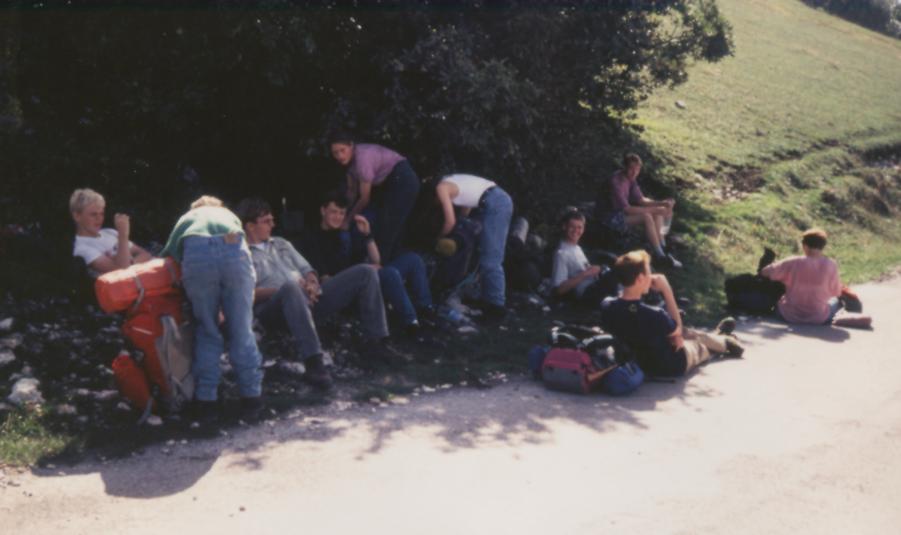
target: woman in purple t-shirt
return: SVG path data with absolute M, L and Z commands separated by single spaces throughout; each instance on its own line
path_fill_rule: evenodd
M 329 148 L 334 159 L 347 170 L 347 195 L 350 206 L 342 228 L 349 229 L 356 215 L 365 215 L 371 222 L 373 235 L 380 248 L 384 262 L 393 259 L 400 251 L 400 243 L 405 223 L 415 203 L 421 182 L 405 157 L 390 149 L 377 144 L 356 144 L 352 136 L 344 132 L 338 132 L 329 136 Z
M 677 268 L 682 267 L 681 263 L 665 251 L 665 237 L 669 230 L 675 202 L 672 198 L 659 201 L 645 197 L 638 184 L 637 179 L 642 167 L 642 161 L 637 154 L 627 154 L 623 160 L 623 169 L 616 171 L 605 185 L 597 206 L 599 223 L 619 233 L 624 233 L 630 225 L 644 227 L 647 239 L 652 247 L 655 263 Z

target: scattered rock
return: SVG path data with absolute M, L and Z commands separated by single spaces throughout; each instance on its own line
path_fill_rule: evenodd
M 7 332 L 11 330 L 14 322 L 13 317 L 3 319 L 0 323 L 0 332 Z
M 304 374 L 305 369 L 302 363 L 294 361 L 282 361 L 280 365 L 281 369 L 289 373 L 300 376 Z
M 70 404 L 61 404 L 56 407 L 56 413 L 60 415 L 76 415 L 77 411 L 76 407 Z
M 113 400 L 118 396 L 118 392 L 115 390 L 102 390 L 93 392 L 93 398 L 97 401 L 103 402 Z
M 686 109 L 687 107 L 686 103 L 682 100 L 679 100 L 675 101 L 675 106 L 680 109 Z
M 457 332 L 461 334 L 473 334 L 478 333 L 478 329 L 475 327 L 467 325 L 465 325 L 458 328 Z
M 2 349 L 0 352 L 0 368 L 10 364 L 16 360 L 16 356 L 11 350 L 7 349 Z
M 11 394 L 7 397 L 8 401 L 16 405 L 31 404 L 36 404 L 43 403 L 43 398 L 39 389 L 39 381 L 33 378 L 26 378 L 18 379 L 14 385 Z
M 0 339 L 0 347 L 1 347 L 13 350 L 21 345 L 23 341 L 23 336 L 17 333 L 17 334 L 10 335 Z
M 156 415 L 152 415 L 147 418 L 146 423 L 147 425 L 155 427 L 162 425 L 163 421 L 162 420 L 159 416 Z

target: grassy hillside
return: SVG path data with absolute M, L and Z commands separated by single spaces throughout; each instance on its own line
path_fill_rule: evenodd
M 642 139 L 662 164 L 649 172 L 679 190 L 687 218 L 685 233 L 693 266 L 678 281 L 701 300 L 701 311 L 716 315 L 723 273 L 747 271 L 755 265 L 763 243 L 774 245 L 781 254 L 794 253 L 799 230 L 815 225 L 825 227 L 833 237 L 829 250 L 841 263 L 844 278 L 852 282 L 873 278 L 901 263 L 901 223 L 897 206 L 901 196 L 901 174 L 897 165 L 901 147 L 901 42 L 811 8 L 796 0 L 719 0 L 722 10 L 734 28 L 736 55 L 716 64 L 697 64 L 689 73 L 689 82 L 674 89 L 659 91 L 641 108 L 637 122 L 645 128 Z

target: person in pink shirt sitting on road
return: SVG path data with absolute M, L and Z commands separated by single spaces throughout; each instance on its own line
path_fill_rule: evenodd
M 839 275 L 838 267 L 835 261 L 824 255 L 823 250 L 827 243 L 827 233 L 820 229 L 810 229 L 803 233 L 801 242 L 804 255 L 791 257 L 764 267 L 760 272 L 762 276 L 785 284 L 786 291 L 777 305 L 777 310 L 783 319 L 789 323 L 810 324 L 832 324 L 841 325 L 849 321 L 848 326 L 869 326 L 870 318 L 859 314 L 839 313 L 842 307 L 840 296 L 843 288 Z

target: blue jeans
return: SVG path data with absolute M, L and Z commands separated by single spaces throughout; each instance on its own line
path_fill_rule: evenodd
M 841 300 L 837 297 L 833 297 L 828 301 L 828 305 L 830 309 L 830 312 L 825 324 L 830 325 L 838 311 L 842 309 L 842 304 Z
M 255 273 L 249 251 L 242 238 L 236 243 L 226 243 L 223 236 L 210 237 L 190 236 L 183 240 L 184 253 L 181 265 L 183 287 L 191 304 L 195 322 L 193 374 L 196 383 L 195 398 L 202 401 L 216 401 L 220 376 L 220 358 L 224 348 L 224 340 L 218 324 L 219 310 L 223 312 L 229 341 L 228 355 L 237 376 L 239 390 L 242 397 L 260 397 L 262 380 L 261 357 L 252 328 Z
M 397 163 L 384 182 L 373 188 L 372 210 L 363 211 L 372 226 L 372 234 L 380 250 L 383 262 L 391 261 L 400 251 L 406 221 L 415 204 L 420 188 L 420 180 L 406 159 Z
M 477 210 L 473 213 L 473 217 L 481 222 L 482 228 L 478 244 L 482 291 L 482 299 L 489 304 L 500 306 L 505 306 L 505 277 L 503 267 L 504 256 L 507 236 L 513 211 L 513 204 L 509 195 L 499 187 L 494 187 L 484 194 Z
M 400 316 L 404 325 L 408 325 L 417 320 L 416 309 L 431 308 L 432 300 L 424 262 L 417 253 L 407 252 L 396 257 L 379 270 L 379 277 L 384 298 Z M 413 300 L 413 303 L 404 284 L 409 282 Z

